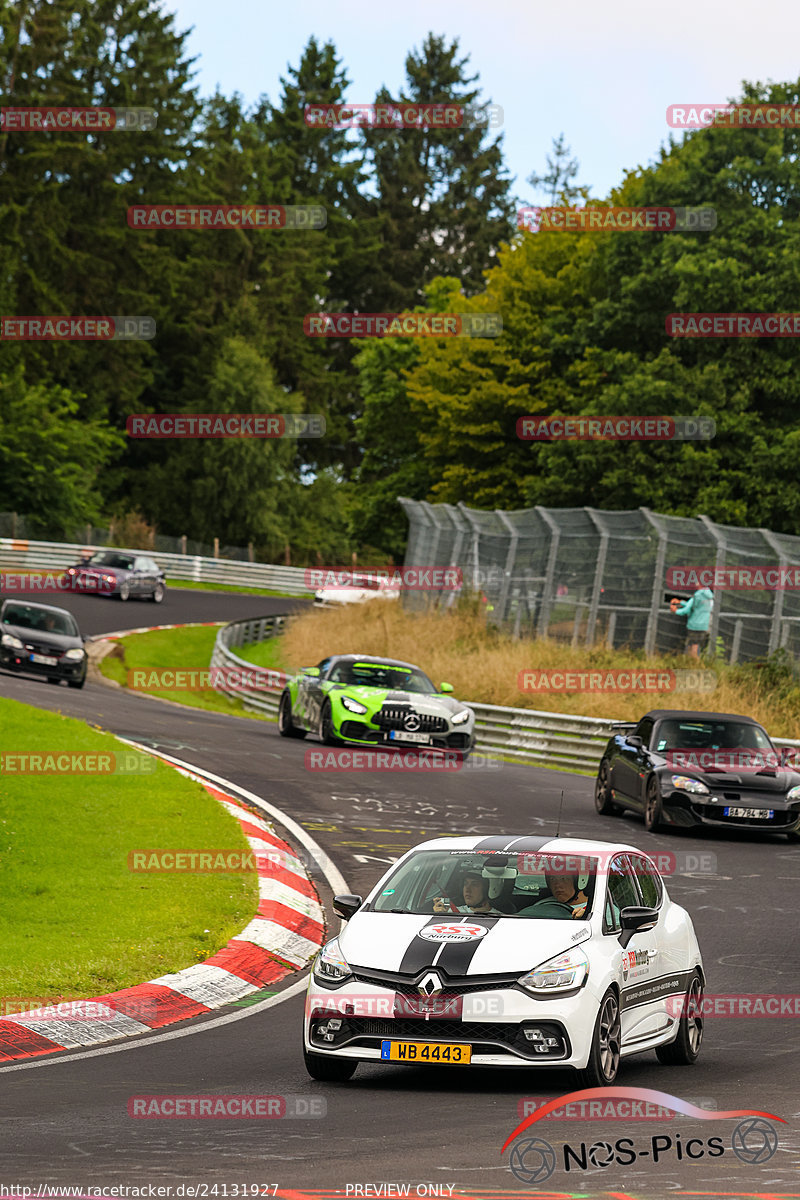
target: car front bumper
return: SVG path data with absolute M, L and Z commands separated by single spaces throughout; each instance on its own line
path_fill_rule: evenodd
M 468 1044 L 471 1048 L 471 1067 L 546 1068 L 585 1067 L 588 1060 L 599 1000 L 588 986 L 566 997 L 539 1000 L 520 987 L 471 991 L 459 996 L 457 989 L 447 993 L 447 1002 L 455 996 L 460 1001 L 457 1015 L 446 1001 L 444 1014 L 427 1018 L 402 1012 L 395 1015 L 396 991 L 358 982 L 330 990 L 318 985 L 312 975 L 307 995 L 304 1023 L 304 1040 L 307 1051 L 329 1057 L 389 1063 L 393 1065 L 429 1065 L 418 1061 L 408 1064 L 383 1057 L 382 1044 L 392 1041 L 425 1043 Z M 339 1029 L 328 1029 L 330 1019 L 342 1021 Z M 556 1047 L 542 1045 L 545 1038 L 556 1038 Z M 535 1041 L 526 1036 L 525 1029 L 539 1033 Z
M 362 746 L 395 750 L 458 750 L 463 751 L 471 749 L 474 743 L 474 731 L 469 728 L 452 729 L 428 734 L 429 740 L 424 742 L 413 742 L 391 738 L 390 733 L 395 731 L 379 728 L 358 719 L 347 719 L 342 722 L 336 735 L 344 742 Z
M 767 832 L 790 832 L 800 829 L 800 807 L 789 806 L 783 794 L 769 796 L 763 793 L 742 789 L 731 795 L 700 797 L 677 791 L 666 794 L 663 799 L 665 815 L 677 825 L 687 827 L 703 825 L 745 830 L 761 829 Z M 755 815 L 746 817 L 725 815 L 725 808 L 748 809 Z M 757 813 L 772 811 L 772 817 L 759 817 Z
M 50 665 L 31 662 L 25 654 L 3 647 L 0 651 L 0 669 L 47 678 L 53 678 L 76 681 L 84 677 L 87 669 L 87 661 L 86 657 L 78 661 L 69 660 L 65 662 L 61 660 L 56 664 Z

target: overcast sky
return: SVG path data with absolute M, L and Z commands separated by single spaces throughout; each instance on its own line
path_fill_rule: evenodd
M 249 103 L 263 93 L 277 101 L 288 63 L 295 67 L 310 36 L 333 41 L 352 81 L 347 102 L 370 102 L 382 84 L 394 95 L 404 85 L 404 57 L 432 31 L 458 41 L 481 85 L 484 98 L 502 106 L 505 162 L 516 181 L 512 191 L 526 201 L 540 199 L 525 181 L 532 170 L 543 173 L 553 137 L 562 131 L 581 167 L 576 183 L 588 185 L 598 199 L 622 180 L 625 170 L 651 163 L 670 134 L 664 114 L 668 105 L 681 102 L 723 102 L 740 95 L 741 81 L 789 81 L 800 76 L 800 6 L 799 0 L 729 0 L 681 0 L 677 3 L 618 0 L 602 3 L 583 0 L 437 0 L 436 4 L 415 0 L 348 0 L 344 3 L 298 0 L 286 5 L 272 0 L 163 0 L 164 8 L 176 14 L 178 30 L 194 26 L 188 45 L 196 57 L 197 82 L 204 96 L 219 86 L 226 95 L 238 90 Z

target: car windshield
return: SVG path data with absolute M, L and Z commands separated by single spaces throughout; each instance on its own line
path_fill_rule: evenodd
M 16 626 L 20 628 L 43 633 L 53 633 L 66 636 L 79 636 L 77 627 L 70 614 L 18 603 L 8 604 L 4 607 L 2 615 L 2 623 Z
M 105 551 L 93 555 L 89 561 L 92 566 L 103 566 L 125 570 L 132 570 L 134 561 L 132 556 L 110 551 Z
M 435 694 L 436 689 L 430 679 L 418 668 L 398 666 L 393 664 L 346 661 L 334 665 L 328 678 L 332 682 L 340 683 L 350 686 L 365 686 L 378 688 L 384 690 L 402 691 L 419 694 Z
M 591 913 L 599 862 L 598 858 L 586 855 L 548 855 L 532 852 L 514 853 L 439 849 L 420 851 L 402 863 L 388 879 L 379 895 L 365 907 L 374 911 L 434 916 L 440 913 L 444 916 L 477 912 L 519 919 L 589 920 Z
M 659 754 L 668 751 L 702 751 L 733 750 L 774 751 L 767 733 L 757 725 L 734 721 L 709 721 L 669 719 L 661 722 L 656 728 L 653 747 Z

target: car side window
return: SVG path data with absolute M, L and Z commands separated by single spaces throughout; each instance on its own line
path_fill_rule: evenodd
M 639 888 L 644 906 L 657 909 L 661 903 L 663 895 L 663 885 L 654 865 L 641 855 L 630 855 L 634 872 Z
M 640 905 L 639 896 L 627 860 L 623 855 L 619 855 L 610 862 L 608 870 L 608 881 L 603 926 L 603 932 L 617 932 L 620 928 L 620 912 L 627 907 Z
M 329 656 L 317 664 L 318 669 L 320 673 L 320 677 L 324 676 L 325 673 L 331 661 L 331 657 Z
M 653 718 L 643 718 L 639 723 L 633 733 L 641 738 L 644 748 L 648 748 L 649 746 L 654 724 Z

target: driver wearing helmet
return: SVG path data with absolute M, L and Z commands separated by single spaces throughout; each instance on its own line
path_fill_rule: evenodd
M 483 874 L 481 870 L 469 870 L 464 874 L 462 887 L 463 905 L 457 906 L 444 897 L 436 897 L 433 905 L 435 913 L 459 912 L 464 914 L 487 915 L 503 915 L 500 911 L 492 906 L 489 899 L 489 881 Z
M 554 900 L 571 908 L 573 919 L 582 919 L 585 915 L 588 904 L 588 898 L 584 891 L 578 889 L 578 877 L 574 875 L 558 874 L 546 874 L 546 881 Z

